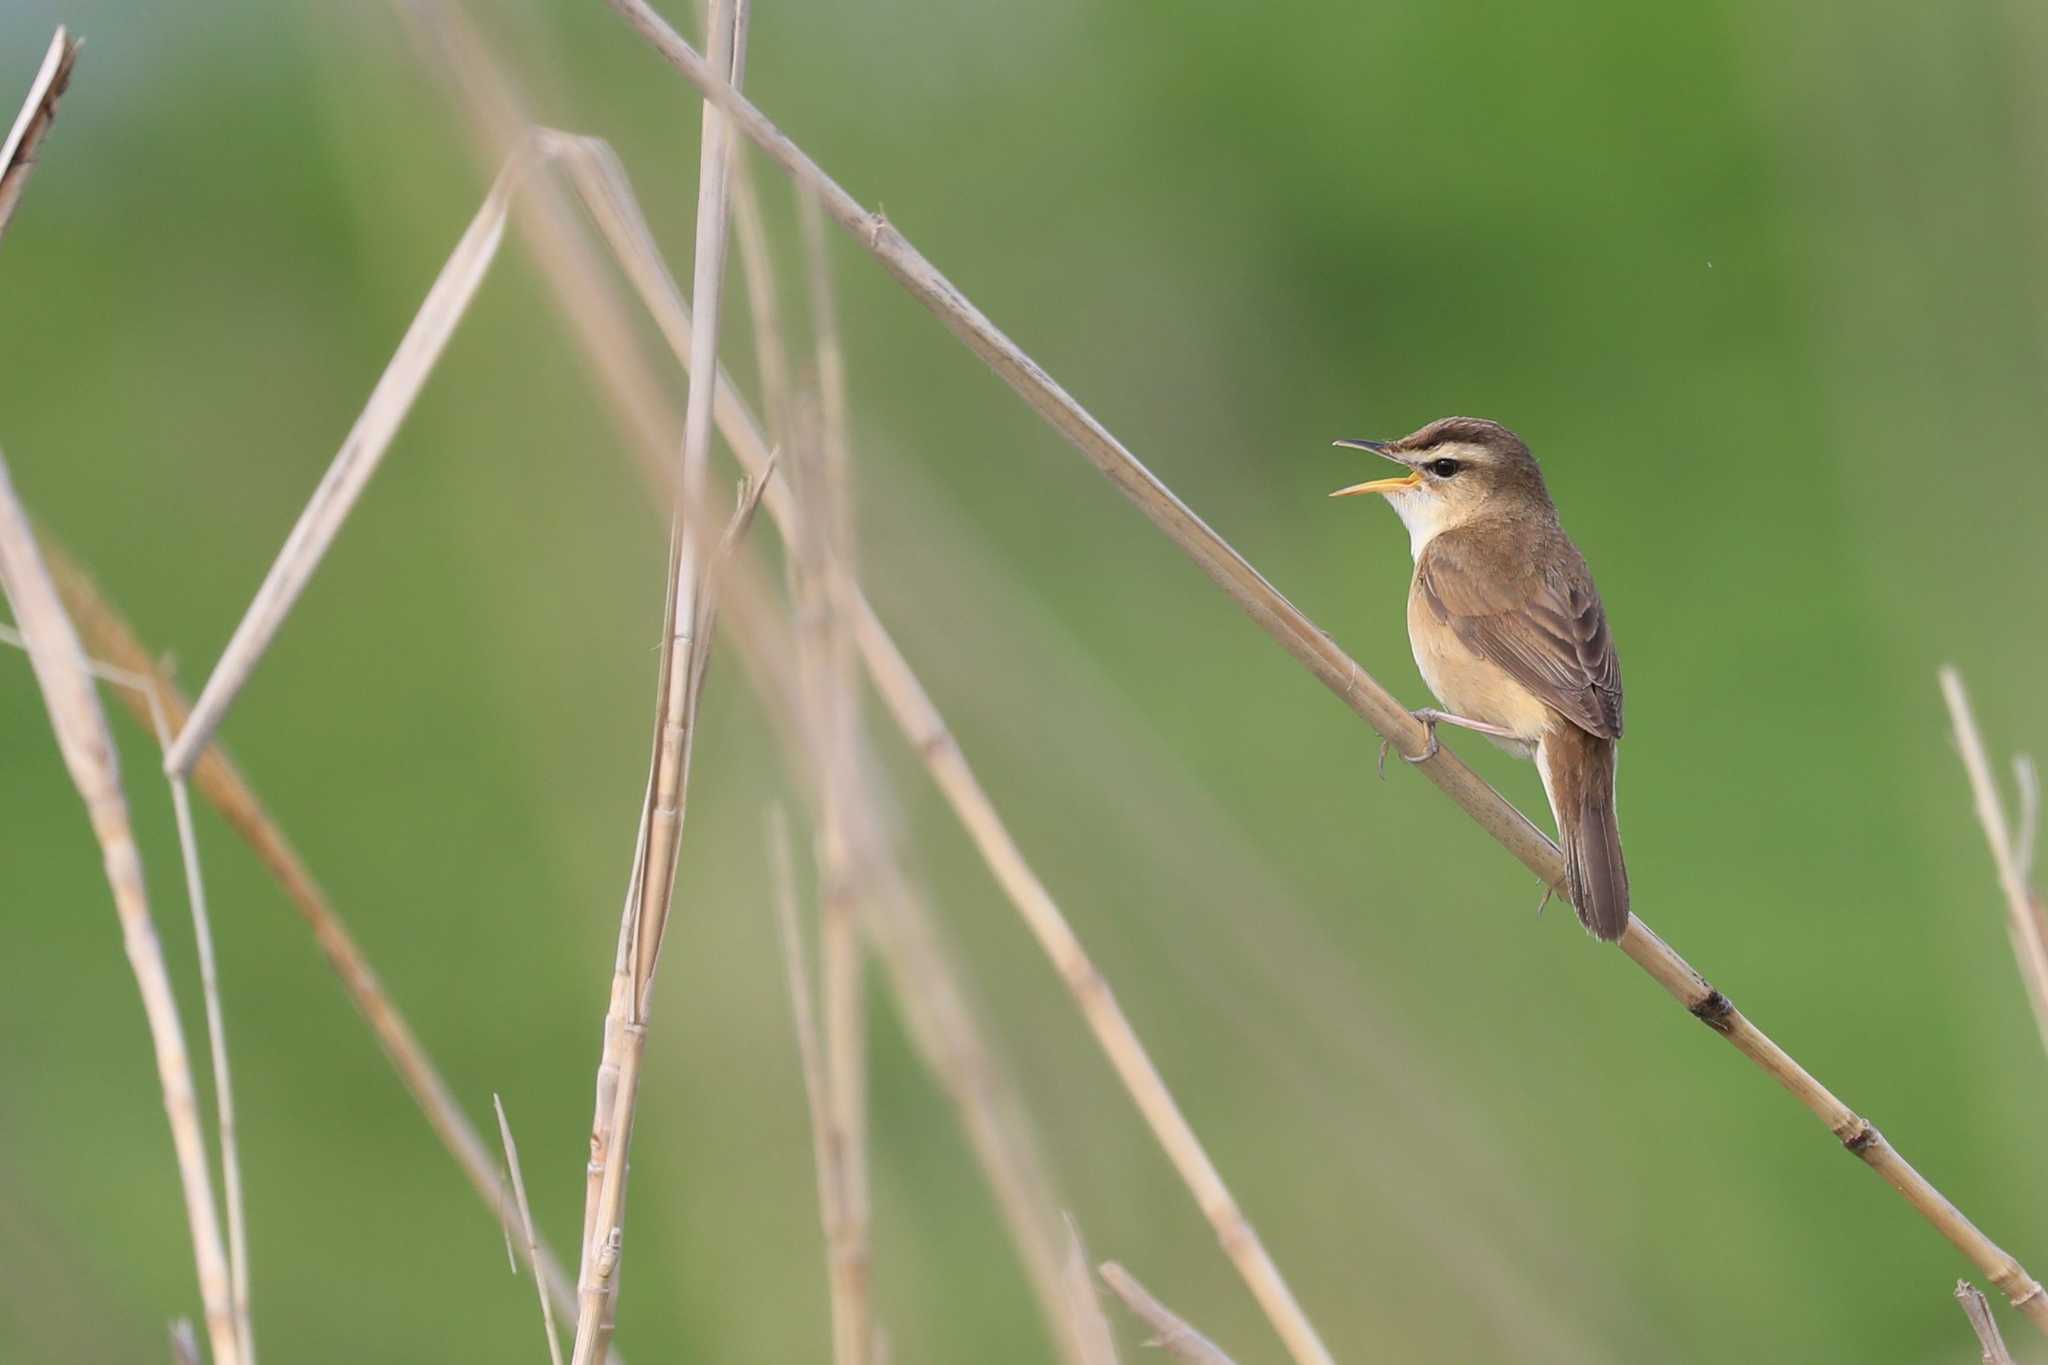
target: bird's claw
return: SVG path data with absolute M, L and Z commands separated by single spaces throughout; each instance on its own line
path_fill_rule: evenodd
M 1440 746 L 1437 734 L 1437 723 L 1440 713 L 1428 708 L 1412 711 L 1412 716 L 1424 726 L 1427 739 L 1426 747 L 1420 755 L 1410 756 L 1403 753 L 1404 760 L 1411 764 L 1419 764 L 1432 758 L 1439 752 Z
M 1436 730 L 1437 722 L 1441 714 L 1428 707 L 1410 712 L 1411 716 L 1425 727 L 1427 743 L 1423 753 L 1412 756 L 1402 753 L 1402 760 L 1410 764 L 1419 764 L 1427 761 L 1439 752 L 1440 746 Z M 1385 781 L 1385 763 L 1392 741 L 1383 735 L 1378 751 L 1377 770 L 1380 780 Z

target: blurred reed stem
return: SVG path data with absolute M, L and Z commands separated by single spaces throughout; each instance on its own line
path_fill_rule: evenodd
M 242 1339 L 188 1051 L 170 979 L 148 903 L 145 877 L 118 768 L 117 753 L 95 690 L 84 649 L 42 559 L 4 463 L 0 459 L 0 582 L 24 640 L 65 764 L 84 803 L 98 844 L 152 1039 L 164 1107 L 171 1128 L 214 1365 L 245 1365 Z
M 530 1265 L 537 1263 L 539 1258 L 539 1240 L 527 1194 L 517 1148 L 501 1097 L 494 1092 L 493 1103 L 510 1180 Z M 551 1364 L 563 1365 L 550 1295 L 543 1277 L 536 1273 L 534 1277 Z
M 830 1085 L 824 1058 L 824 1046 L 816 1018 L 812 980 L 803 949 L 794 867 L 786 816 L 778 805 L 769 812 L 768 845 L 774 883 L 773 902 L 778 942 L 782 955 L 812 1141 L 815 1176 L 826 1252 L 827 1276 L 833 1324 L 833 1360 L 839 1365 L 865 1350 L 865 1339 L 852 1336 L 852 1325 L 867 1322 L 867 1314 L 846 1300 L 866 1289 L 847 1274 L 841 1248 L 846 1240 L 846 1156 L 833 1123 Z
M 2017 755 L 2013 764 L 2021 800 L 2018 820 L 2009 819 L 1960 672 L 1950 665 L 1939 670 L 1939 681 L 1949 713 L 1959 753 L 1971 786 L 1977 818 L 1982 826 L 2007 911 L 2007 927 L 2016 961 L 2044 1049 L 2048 1049 L 2048 942 L 2048 909 L 2032 886 L 2034 834 L 2039 817 L 2039 783 L 2030 757 Z
M 1102 1278 L 1135 1315 L 1153 1331 L 1149 1344 L 1159 1348 L 1182 1365 L 1234 1365 L 1230 1358 L 1203 1335 L 1153 1297 L 1140 1282 L 1119 1264 L 1111 1260 L 1099 1267 Z
M 626 1177 L 653 979 L 670 915 L 701 687 L 710 655 L 710 571 L 698 512 L 709 467 L 713 375 L 689 386 L 680 467 L 672 512 L 652 759 L 621 940 L 623 981 L 615 979 L 606 1018 L 591 1144 L 573 1365 L 602 1365 L 615 1323 Z M 702 118 L 695 272 L 705 303 L 693 320 L 692 345 L 715 357 L 727 238 L 726 169 L 732 144 L 721 115 L 705 105 Z M 744 73 L 748 0 L 713 0 L 708 47 L 724 78 L 738 82 Z M 733 524 L 734 539 L 752 513 L 751 501 Z
M 199 792 L 255 854 L 304 919 L 324 957 L 423 1116 L 487 1207 L 499 1208 L 503 1193 L 496 1162 L 403 1014 L 392 999 L 338 912 L 234 761 L 214 742 L 202 750 L 191 774 Z M 187 715 L 187 702 L 163 668 L 86 570 L 46 536 L 42 547 L 60 595 L 94 655 L 144 679 L 164 709 L 173 733 Z M 573 1283 L 544 1240 L 537 1240 L 529 1258 L 536 1277 L 563 1311 L 574 1310 Z M 145 694 L 138 690 L 118 693 L 145 727 L 152 723 Z
M 1076 1221 L 1070 1215 L 1065 1219 L 1067 1236 L 1062 1269 L 1071 1315 L 1079 1332 L 1085 1365 L 1120 1365 L 1113 1334 L 1101 1305 L 1094 1277 L 1090 1272 L 1088 1253 Z
M 1958 1280 L 1954 1293 L 1979 1343 L 1981 1365 L 2016 1365 L 2004 1341 L 1985 1295 L 1967 1280 Z
M 803 420 L 792 485 L 803 512 L 790 556 L 797 621 L 798 656 L 812 744 L 819 757 L 813 789 L 816 793 L 815 854 L 819 876 L 821 977 L 830 1123 L 840 1160 L 843 1200 L 834 1262 L 845 1313 L 835 1324 L 835 1359 L 842 1365 L 867 1365 L 874 1335 L 869 1285 L 872 1255 L 868 1134 L 866 1008 L 860 931 L 863 909 L 855 882 L 851 841 L 852 808 L 858 803 L 856 713 L 859 694 L 847 618 L 847 585 L 852 576 L 848 421 L 844 371 L 832 284 L 821 241 L 806 231 L 807 269 L 819 393 L 815 420 Z

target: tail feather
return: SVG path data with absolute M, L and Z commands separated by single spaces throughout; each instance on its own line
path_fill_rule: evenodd
M 1629 885 L 1617 823 L 1615 792 L 1617 744 L 1565 723 L 1545 736 L 1536 756 L 1557 824 L 1564 856 L 1568 894 L 1585 929 L 1602 941 L 1619 940 L 1629 921 Z

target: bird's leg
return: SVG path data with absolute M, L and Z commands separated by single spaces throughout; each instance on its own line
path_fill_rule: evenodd
M 1423 753 L 1413 756 L 1403 754 L 1402 759 L 1411 764 L 1420 764 L 1435 756 L 1441 747 L 1436 732 L 1436 725 L 1446 723 L 1480 733 L 1501 738 L 1516 738 L 1515 733 L 1507 728 L 1487 722 L 1460 716 L 1435 708 L 1420 708 L 1409 713 L 1426 727 L 1427 745 Z M 1384 780 L 1384 764 L 1391 741 L 1383 736 L 1378 756 L 1378 771 L 1380 778 Z
M 1404 760 L 1412 764 L 1419 764 L 1435 756 L 1440 747 L 1435 728 L 1439 723 L 1448 723 L 1483 734 L 1503 738 L 1515 738 L 1514 732 L 1502 726 L 1453 714 L 1436 708 L 1420 708 L 1410 714 L 1425 726 L 1428 743 L 1423 753 L 1416 756 L 1403 755 Z

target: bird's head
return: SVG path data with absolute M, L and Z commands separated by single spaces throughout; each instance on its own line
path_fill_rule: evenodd
M 1555 516 L 1538 465 L 1523 441 L 1504 425 L 1485 419 L 1453 416 L 1433 421 L 1411 434 L 1392 441 L 1348 439 L 1335 441 L 1337 446 L 1370 451 L 1408 469 L 1405 475 L 1355 484 L 1335 491 L 1333 497 L 1383 493 L 1409 530 L 1416 555 L 1437 534 L 1486 516 Z

